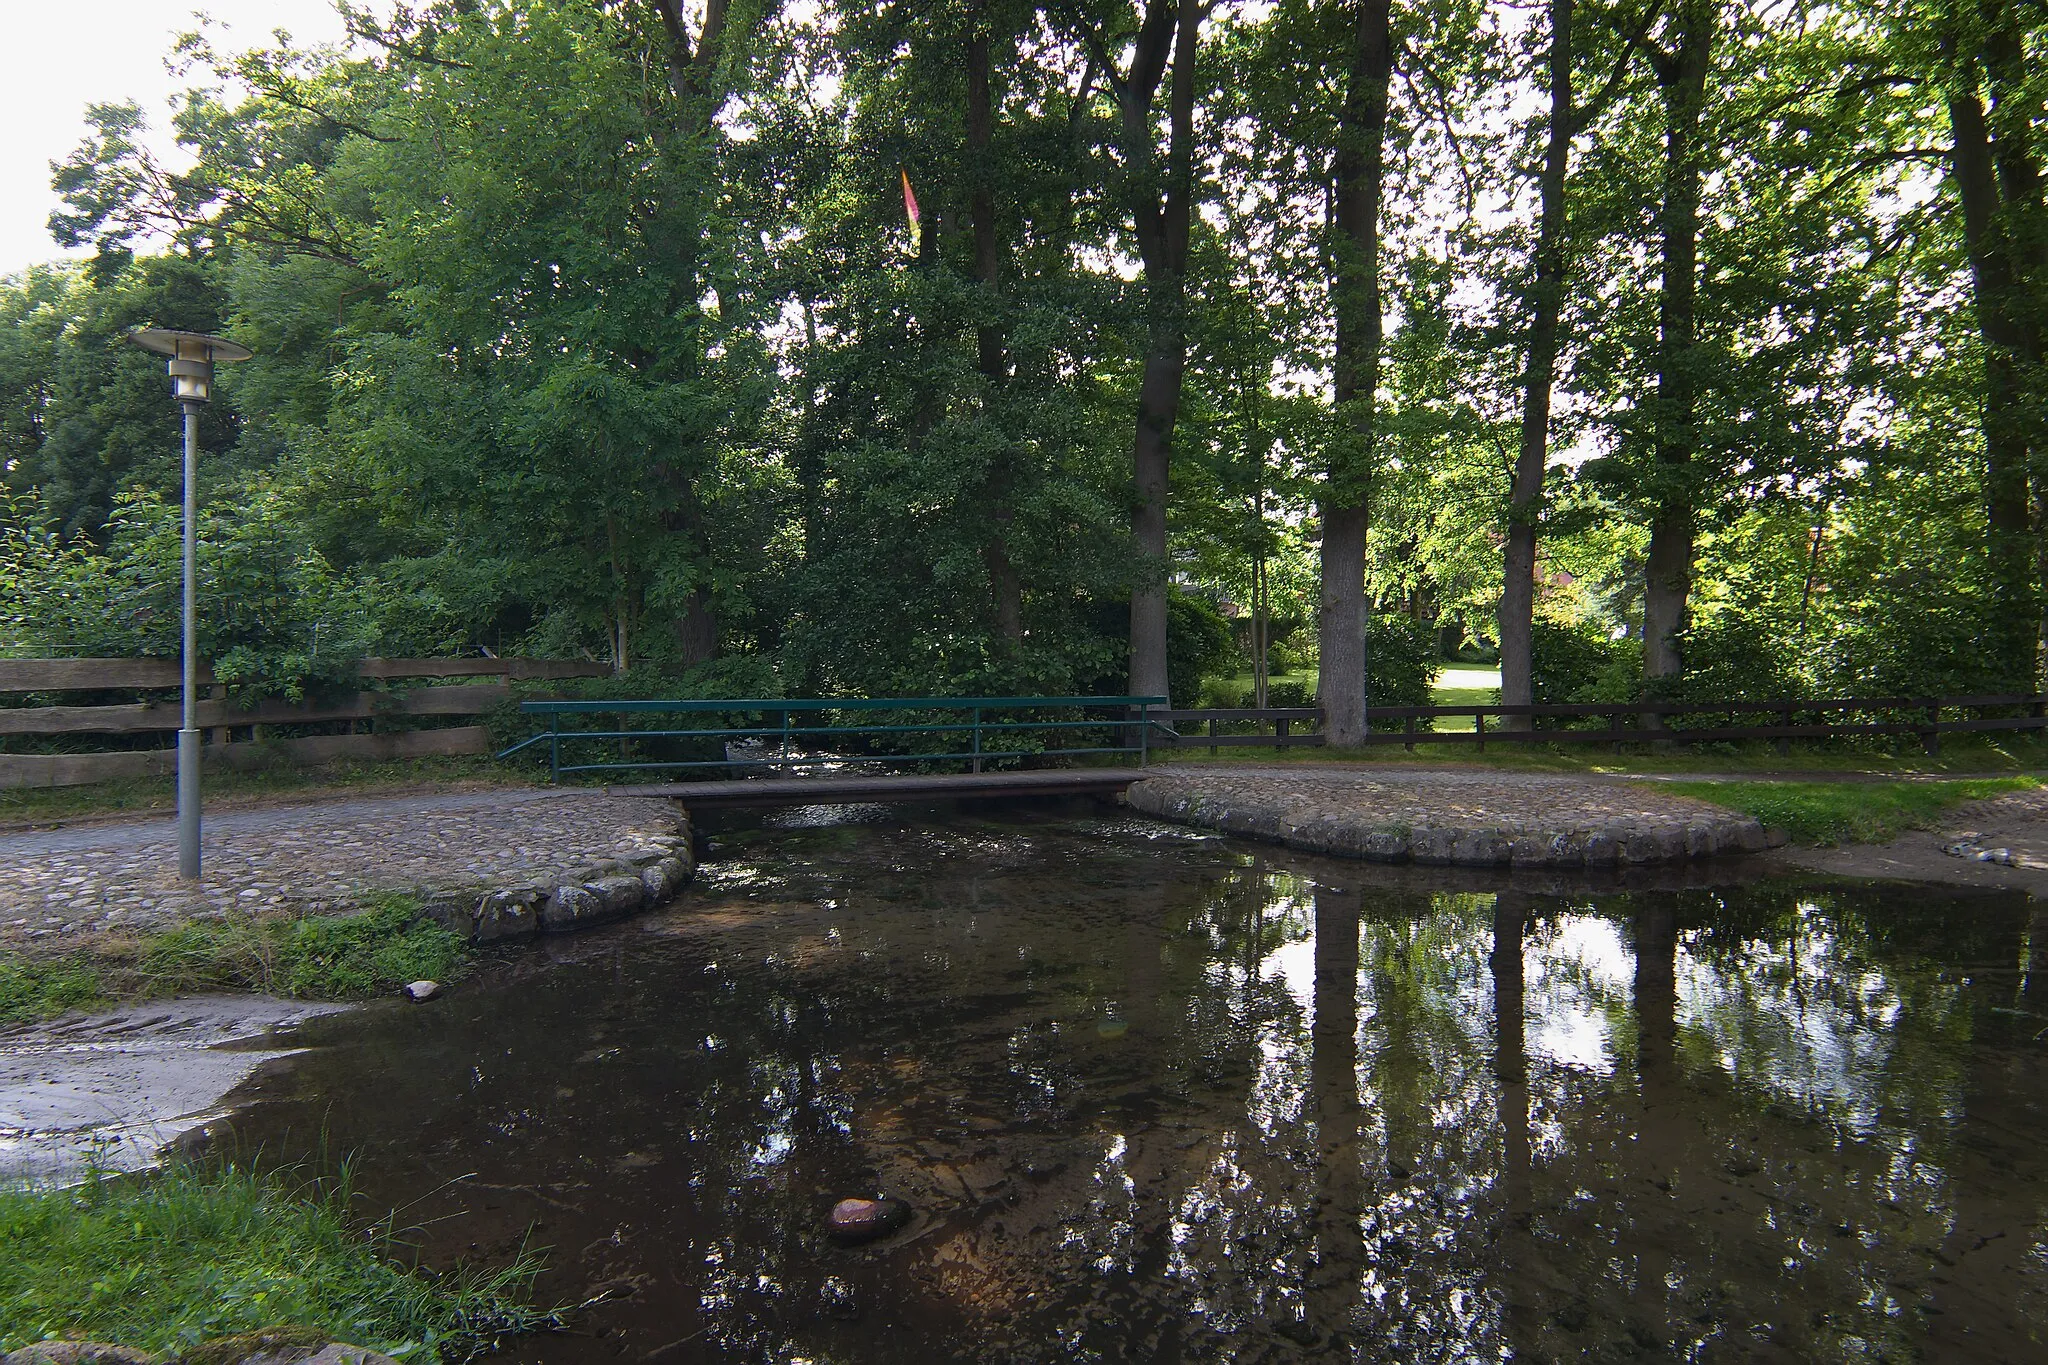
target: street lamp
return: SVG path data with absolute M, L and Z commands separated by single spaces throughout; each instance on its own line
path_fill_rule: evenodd
M 247 360 L 253 352 L 238 344 L 206 334 L 150 327 L 129 333 L 130 340 L 148 351 L 167 356 L 174 398 L 182 405 L 184 421 L 182 647 L 182 713 L 177 752 L 177 801 L 179 832 L 179 873 L 184 878 L 197 879 L 201 872 L 200 830 L 199 733 L 195 724 L 196 640 L 195 578 L 196 514 L 196 473 L 199 412 L 211 398 L 214 365 Z

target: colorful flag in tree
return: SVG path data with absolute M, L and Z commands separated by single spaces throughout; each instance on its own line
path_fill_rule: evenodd
M 904 201 L 906 214 L 913 237 L 917 236 L 920 220 L 919 210 L 906 170 L 901 171 Z

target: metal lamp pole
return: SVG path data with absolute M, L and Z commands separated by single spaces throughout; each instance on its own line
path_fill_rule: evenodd
M 196 722 L 197 647 L 196 642 L 196 482 L 199 420 L 202 407 L 210 400 L 214 365 L 249 359 L 250 350 L 216 336 L 164 329 L 143 329 L 129 334 L 134 344 L 167 357 L 174 395 L 183 412 L 182 677 L 182 709 L 177 751 L 177 798 L 180 877 L 197 880 L 201 874 L 200 738 Z

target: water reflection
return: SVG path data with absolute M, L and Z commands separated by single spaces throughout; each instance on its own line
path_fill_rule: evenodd
M 1268 1361 L 2035 1359 L 2048 1318 L 2048 1162 L 2042 1154 L 2048 926 L 2026 901 L 1768 885 L 1716 892 L 1441 891 L 1365 869 L 1100 818 L 948 818 L 728 834 L 714 883 L 684 911 L 525 957 L 431 1009 L 381 1010 L 318 1027 L 325 1046 L 266 1081 L 241 1135 L 287 1155 L 318 1136 L 356 1151 L 372 1198 L 418 1204 L 429 1258 L 503 1254 L 536 1222 L 558 1298 L 608 1297 L 572 1336 L 526 1343 L 519 1356 L 548 1361 Z M 835 1196 L 878 1191 L 908 1198 L 920 1216 L 896 1241 L 838 1251 L 816 1229 Z

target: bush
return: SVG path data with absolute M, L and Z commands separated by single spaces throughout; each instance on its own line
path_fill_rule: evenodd
M 1170 589 L 1168 600 L 1167 656 L 1170 698 L 1175 707 L 1191 707 L 1198 703 L 1206 677 L 1228 670 L 1236 658 L 1235 636 L 1230 623 L 1209 600 Z
M 1368 707 L 1425 706 L 1431 703 L 1438 665 L 1437 628 L 1402 615 L 1374 615 L 1368 630 L 1366 656 Z
M 1635 700 L 1640 692 L 1640 643 L 1633 640 L 1614 641 L 1588 630 L 1540 618 L 1532 624 L 1532 696 L 1537 705 Z

